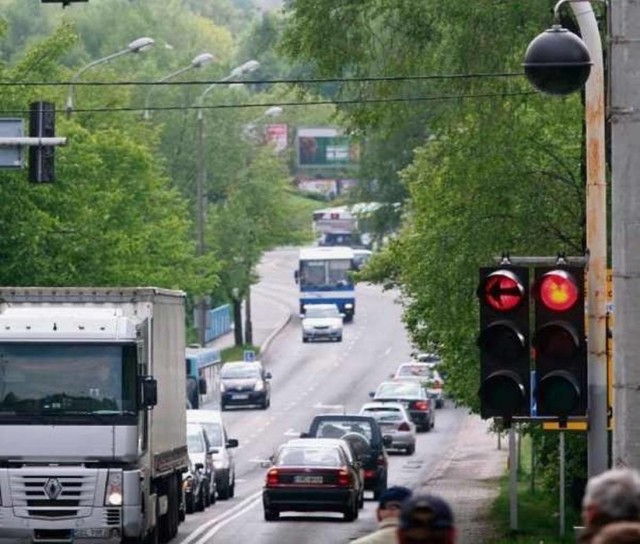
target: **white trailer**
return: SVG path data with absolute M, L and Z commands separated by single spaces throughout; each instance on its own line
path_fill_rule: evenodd
M 182 515 L 182 474 L 188 467 L 186 440 L 185 344 L 184 293 L 154 288 L 0 288 L 0 544 L 33 543 L 152 543 L 169 541 L 176 534 Z

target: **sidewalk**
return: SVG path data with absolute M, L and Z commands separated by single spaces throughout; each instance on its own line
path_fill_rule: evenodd
M 259 346 L 262 353 L 266 352 L 273 339 L 289 322 L 291 318 L 291 312 L 285 305 L 261 294 L 257 289 L 253 289 L 251 299 L 253 344 Z M 222 351 L 235 345 L 234 331 L 233 330 L 215 339 L 207 344 L 207 347 L 213 347 Z
M 500 479 L 506 471 L 508 451 L 504 443 L 501 450 L 497 449 L 497 436 L 488 432 L 490 422 L 481 420 L 477 415 L 467 415 L 447 456 L 442 459 L 435 468 L 428 479 L 419 486 L 419 492 L 437 494 L 448 500 L 453 509 L 458 530 L 457 544 L 479 544 L 492 542 L 495 537 L 494 529 L 489 522 L 488 513 L 499 491 Z

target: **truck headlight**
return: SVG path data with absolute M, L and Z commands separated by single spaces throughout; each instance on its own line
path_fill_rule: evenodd
M 105 497 L 105 505 L 110 506 L 120 506 L 123 504 L 122 483 L 122 472 L 114 472 L 110 471 L 108 476 Z

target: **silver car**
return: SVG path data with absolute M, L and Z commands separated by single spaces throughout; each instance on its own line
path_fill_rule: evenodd
M 396 372 L 393 376 L 394 380 L 411 380 L 418 381 L 423 384 L 430 398 L 434 400 L 436 409 L 444 408 L 445 400 L 443 390 L 444 380 L 433 363 L 412 361 L 400 364 Z
M 222 501 L 233 497 L 235 492 L 235 461 L 231 449 L 238 447 L 238 439 L 229 439 L 222 419 L 222 414 L 218 411 L 201 409 L 203 410 L 187 410 L 187 423 L 201 426 L 207 436 L 209 442 L 212 460 L 215 471 L 215 479 L 217 495 Z
M 303 342 L 307 342 L 311 340 L 326 339 L 333 341 L 341 342 L 343 334 L 343 323 L 344 315 L 339 312 L 338 307 L 334 304 L 311 304 L 305 306 L 305 313 L 301 315 L 302 335 Z
M 383 436 L 391 436 L 392 442 L 388 449 L 403 450 L 406 454 L 411 455 L 415 452 L 416 438 L 416 426 L 411 420 L 405 408 L 401 403 L 393 402 L 371 402 L 363 405 L 359 415 L 373 416 L 377 421 Z

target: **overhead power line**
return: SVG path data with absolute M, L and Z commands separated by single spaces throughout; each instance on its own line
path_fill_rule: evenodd
M 500 73 L 441 74 L 427 75 L 381 76 L 346 77 L 340 78 L 310 78 L 288 79 L 248 80 L 237 81 L 232 80 L 224 81 L 215 80 L 159 81 L 78 81 L 74 82 L 64 81 L 51 82 L 39 81 L 6 81 L 0 82 L 0 87 L 23 86 L 27 87 L 50 86 L 153 86 L 209 85 L 213 84 L 222 86 L 240 83 L 258 85 L 281 84 L 308 84 L 341 83 L 392 82 L 467 79 L 524 77 L 524 72 L 505 72 Z
M 403 103 L 475 99 L 490 98 L 501 98 L 505 97 L 539 95 L 536 91 L 518 91 L 514 92 L 440 95 L 409 97 L 365 98 L 334 100 L 321 100 L 304 102 L 300 101 L 290 102 L 271 102 L 232 104 L 176 106 L 136 107 L 95 108 L 79 109 L 74 109 L 72 113 L 106 113 L 127 112 L 158 111 L 205 110 L 217 110 L 251 108 L 265 108 L 275 106 L 287 107 L 298 106 L 366 104 L 397 103 Z M 28 114 L 30 110 L 0 110 L 0 114 Z

